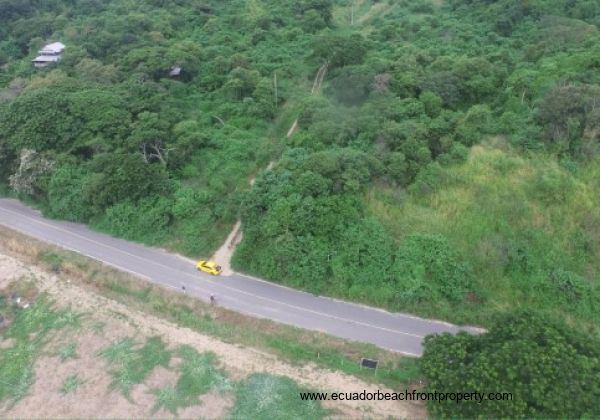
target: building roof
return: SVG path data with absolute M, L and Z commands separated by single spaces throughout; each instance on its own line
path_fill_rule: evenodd
M 57 62 L 61 59 L 60 58 L 59 56 L 51 56 L 41 55 L 32 60 L 32 62 Z
M 181 74 L 182 68 L 179 66 L 174 66 L 170 68 L 169 76 L 178 76 Z
M 59 42 L 53 42 L 55 43 L 48 44 L 43 47 L 39 52 L 41 55 L 52 54 L 59 54 L 63 52 L 66 47 L 63 43 Z

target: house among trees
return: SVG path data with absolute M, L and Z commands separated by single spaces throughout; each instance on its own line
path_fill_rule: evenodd
M 60 60 L 65 49 L 65 45 L 60 42 L 54 42 L 43 47 L 38 53 L 39 55 L 32 61 L 35 67 L 38 68 L 45 67 L 51 64 L 56 63 Z
M 180 66 L 172 66 L 170 70 L 169 75 L 171 77 L 178 77 L 181 75 L 182 69 Z

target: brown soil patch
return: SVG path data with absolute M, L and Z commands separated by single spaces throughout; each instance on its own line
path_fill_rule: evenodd
M 11 338 L 8 339 L 0 340 L 0 349 L 10 348 L 11 347 L 15 344 L 15 340 Z M 0 325 L 0 326 L 4 326 L 2 325 Z
M 220 248 L 215 252 L 211 258 L 214 261 L 222 267 L 222 275 L 228 276 L 234 273 L 231 267 L 231 258 L 237 245 L 242 239 L 241 222 L 237 221 L 232 230 Z

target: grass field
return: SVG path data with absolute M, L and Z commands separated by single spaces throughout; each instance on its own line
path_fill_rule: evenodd
M 3 296 L 1 306 L 4 318 L 13 319 L 8 328 L 2 332 L 2 342 L 8 341 L 9 345 L 0 349 L 0 370 L 1 374 L 0 387 L 0 402 L 7 401 L 11 406 L 25 396 L 35 379 L 33 369 L 36 360 L 40 355 L 48 339 L 52 335 L 53 331 L 65 328 L 77 328 L 79 324 L 79 314 L 68 310 L 55 310 L 46 295 L 41 295 L 25 310 L 9 302 L 6 296 Z
M 253 377 L 238 384 L 229 380 L 227 372 L 217 366 L 217 356 L 210 352 L 199 353 L 188 344 L 171 351 L 159 336 L 146 338 L 145 343 L 139 343 L 130 338 L 121 339 L 103 348 L 96 353 L 97 366 L 102 366 L 100 359 L 106 360 L 111 378 L 111 387 L 133 402 L 131 391 L 134 386 L 144 384 L 157 367 L 170 368 L 171 355 L 176 356 L 180 361 L 175 370 L 179 376 L 175 384 L 153 389 L 156 401 L 151 413 L 158 413 L 163 408 L 176 416 L 179 409 L 203 404 L 199 397 L 213 390 L 223 394 L 232 394 L 236 389 L 236 398 L 236 415 L 243 416 L 248 409 L 248 404 L 252 405 L 255 413 L 262 413 L 263 417 L 271 410 L 276 408 L 277 414 L 289 418 L 306 418 L 307 413 L 312 418 L 321 418 L 324 412 L 318 403 L 300 401 L 294 394 L 299 388 L 295 382 L 288 378 L 262 374 L 260 383 L 268 383 L 268 389 L 264 386 L 257 388 L 252 385 Z M 32 385 L 37 381 L 34 367 L 37 359 L 44 356 L 49 342 L 60 339 L 60 329 L 81 327 L 80 316 L 71 312 L 57 309 L 47 295 L 41 294 L 31 306 L 16 311 L 9 328 L 1 332 L 2 342 L 12 340 L 0 350 L 0 369 L 2 376 L 0 383 L 0 410 L 3 404 L 9 409 L 30 394 Z M 56 392 L 63 396 L 76 393 L 84 382 L 78 371 L 64 378 L 59 389 L 44 391 L 49 393 Z M 68 358 L 75 358 L 74 345 L 70 343 L 60 347 L 57 355 L 63 362 Z M 271 398 L 278 406 L 271 404 L 260 406 L 254 404 L 261 395 Z M 287 399 L 293 403 L 278 404 Z M 97 392 L 109 392 L 98 388 Z M 41 376 L 50 373 L 44 371 Z
M 408 192 L 381 188 L 372 189 L 367 199 L 370 213 L 381 221 L 399 243 L 410 234 L 435 234 L 444 236 L 451 246 L 472 269 L 475 278 L 469 302 L 457 309 L 438 304 L 418 305 L 405 309 L 425 315 L 441 317 L 451 320 L 486 324 L 495 312 L 527 307 L 547 311 L 579 324 L 580 329 L 599 334 L 600 316 L 596 306 L 600 300 L 600 197 L 597 193 L 600 183 L 600 160 L 572 172 L 568 163 L 562 164 L 551 158 L 534 155 L 528 158 L 520 157 L 505 147 L 475 146 L 465 164 L 446 168 L 435 166 L 425 173 Z

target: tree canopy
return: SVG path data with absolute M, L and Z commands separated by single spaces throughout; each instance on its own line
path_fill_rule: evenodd
M 531 312 L 520 311 L 499 317 L 489 332 L 477 336 L 461 333 L 455 336 L 448 334 L 426 337 L 425 350 L 421 365 L 428 381 L 426 388 L 428 392 L 457 392 L 512 393 L 512 401 L 486 399 L 482 402 L 474 401 L 461 401 L 431 402 L 428 406 L 432 414 L 443 417 L 467 417 L 554 418 L 563 417 L 576 418 L 595 417 L 600 411 L 600 387 L 598 380 L 600 373 L 600 342 L 573 329 L 562 322 Z

